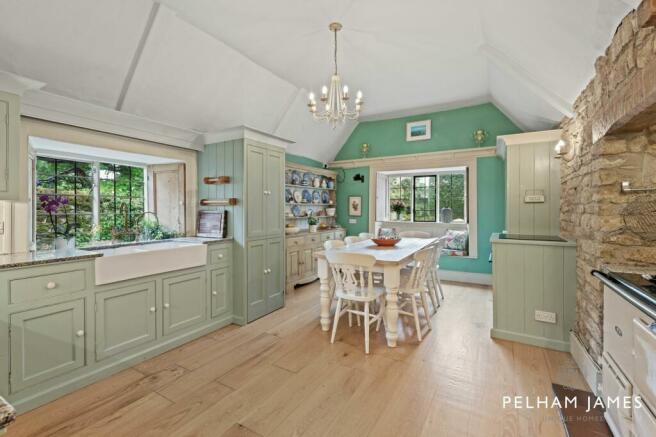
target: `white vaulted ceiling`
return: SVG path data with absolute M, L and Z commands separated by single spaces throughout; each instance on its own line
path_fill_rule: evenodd
M 366 98 L 363 119 L 375 119 L 423 108 L 441 108 L 458 103 L 490 100 L 527 131 L 550 128 L 571 110 L 571 104 L 593 74 L 594 60 L 603 52 L 620 20 L 640 0 L 415 0 L 407 2 L 392 0 L 160 0 L 0 0 L 0 16 L 6 17 L 0 29 L 0 69 L 43 82 L 48 99 L 61 96 L 184 130 L 195 136 L 243 125 L 296 141 L 288 151 L 323 161 L 332 160 L 356 124 L 350 123 L 335 130 L 312 120 L 306 108 L 306 95 L 328 81 L 332 66 L 332 37 L 327 28 L 330 21 L 342 21 L 339 56 L 340 71 L 352 90 L 363 89 Z

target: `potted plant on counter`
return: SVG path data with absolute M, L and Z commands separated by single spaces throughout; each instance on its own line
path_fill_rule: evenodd
M 311 233 L 315 233 L 317 232 L 319 220 L 314 216 L 310 216 L 308 219 L 309 230 Z
M 39 197 L 40 207 L 43 211 L 47 213 L 55 237 L 54 244 L 54 248 L 59 251 L 66 250 L 75 250 L 75 234 L 76 224 L 69 221 L 69 200 L 67 196 L 53 195 L 48 195 L 44 194 Z

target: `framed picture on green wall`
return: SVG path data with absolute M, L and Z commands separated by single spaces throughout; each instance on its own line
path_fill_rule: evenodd
M 431 119 L 427 120 L 406 123 L 406 141 L 412 141 L 427 140 L 431 139 Z
M 348 200 L 349 204 L 349 216 L 359 217 L 362 216 L 362 196 L 349 196 Z

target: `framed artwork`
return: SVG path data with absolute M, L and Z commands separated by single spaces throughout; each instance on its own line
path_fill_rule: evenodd
M 353 216 L 358 217 L 362 216 L 362 196 L 349 196 L 348 200 L 349 204 L 349 216 Z
M 425 120 L 421 121 L 411 122 L 406 123 L 406 141 L 412 141 L 427 140 L 431 139 L 431 120 Z

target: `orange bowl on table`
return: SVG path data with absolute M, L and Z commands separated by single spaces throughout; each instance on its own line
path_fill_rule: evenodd
M 372 239 L 372 240 L 376 245 L 381 246 L 395 246 L 402 239 Z

